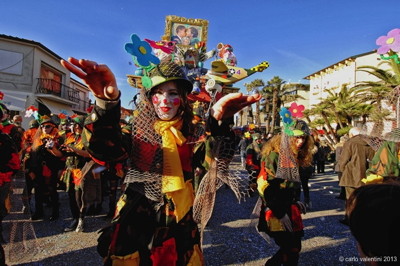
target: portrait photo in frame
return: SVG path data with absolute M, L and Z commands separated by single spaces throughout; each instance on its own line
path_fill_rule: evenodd
M 170 15 L 166 17 L 166 23 L 164 36 L 162 38 L 163 40 L 170 41 L 175 41 L 177 45 L 186 46 L 192 46 L 199 42 L 207 42 L 208 26 L 208 21 L 201 19 L 192 19 Z

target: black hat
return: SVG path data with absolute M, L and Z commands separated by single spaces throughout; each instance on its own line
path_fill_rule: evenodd
M 296 136 L 305 136 L 303 135 L 309 136 L 310 134 L 310 130 L 306 122 L 302 120 L 296 120 L 293 131 L 295 137 Z
M 29 128 L 38 128 L 39 126 L 39 124 L 37 120 L 35 119 L 34 119 L 30 121 L 29 124 Z

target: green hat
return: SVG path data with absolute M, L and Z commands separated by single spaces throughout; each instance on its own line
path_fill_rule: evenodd
M 56 122 L 52 120 L 49 116 L 45 115 L 41 117 L 41 120 L 40 125 L 42 125 L 46 123 L 50 123 L 56 126 L 57 126 Z
M 84 121 L 85 122 L 86 117 L 87 116 L 79 115 L 73 118 L 72 119 L 73 122 L 80 125 L 83 129 L 84 125 Z
M 193 90 L 193 84 L 187 79 L 186 75 L 183 70 L 182 67 L 172 62 L 164 62 L 164 61 L 159 64 L 155 66 L 152 70 L 150 70 L 147 76 L 142 76 L 142 83 L 146 90 L 150 90 L 155 87 L 165 82 L 174 80 L 179 82 L 182 87 L 189 93 Z

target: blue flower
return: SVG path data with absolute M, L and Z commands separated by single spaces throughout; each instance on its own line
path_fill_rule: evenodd
M 131 37 L 132 43 L 129 43 L 125 44 L 125 50 L 135 58 L 139 66 L 148 67 L 151 63 L 155 64 L 159 64 L 160 62 L 159 58 L 152 54 L 152 49 L 149 43 L 140 40 L 140 39 L 136 34 L 132 34 Z
M 283 122 L 287 124 L 288 124 L 292 123 L 293 119 L 292 121 L 292 116 L 290 112 L 287 108 L 283 107 L 282 107 L 279 113 L 282 118 Z

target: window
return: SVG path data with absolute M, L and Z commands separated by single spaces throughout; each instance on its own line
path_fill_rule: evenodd
M 42 82 L 41 87 L 43 88 L 41 89 L 46 89 L 47 93 L 51 93 L 57 95 L 61 95 L 61 85 L 62 75 L 57 71 L 46 65 L 42 64 L 40 74 L 40 78 Z
M 22 53 L 13 52 L 0 49 L 0 72 L 11 74 L 22 75 L 23 55 Z

